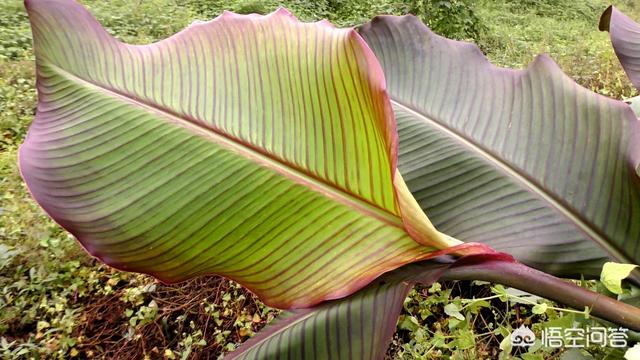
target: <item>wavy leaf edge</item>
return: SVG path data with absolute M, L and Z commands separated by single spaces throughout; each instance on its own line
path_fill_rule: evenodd
M 395 120 L 386 89 L 386 85 L 381 67 L 371 50 L 354 28 L 338 29 L 326 20 L 310 23 L 299 22 L 288 10 L 281 8 L 267 15 L 241 15 L 226 11 L 214 19 L 204 22 L 195 22 L 173 35 L 150 44 L 138 45 L 127 44 L 106 32 L 93 15 L 75 1 L 47 0 L 26 0 L 25 5 L 29 12 L 39 12 L 33 7 L 65 5 L 74 6 L 73 11 L 79 12 L 87 18 L 79 20 L 85 25 L 87 21 L 100 32 L 101 40 L 114 42 L 109 46 L 121 46 L 126 49 L 148 49 L 177 41 L 199 28 L 210 26 L 227 20 L 257 22 L 278 18 L 293 22 L 298 26 L 317 26 L 347 33 L 351 40 L 356 41 L 366 56 L 359 60 L 365 62 L 364 68 L 368 70 L 364 75 L 377 93 L 383 98 L 382 104 L 386 130 L 387 147 L 391 167 L 389 173 L 393 185 L 396 207 L 405 230 L 419 245 L 441 247 L 441 250 L 413 257 L 410 261 L 418 261 L 450 253 L 465 255 L 476 252 L 492 251 L 485 245 L 470 243 L 466 244 L 438 232 L 433 226 L 417 204 L 406 187 L 396 167 L 398 142 Z M 343 297 L 361 288 L 380 275 L 404 264 L 398 261 L 390 268 L 374 268 L 362 273 L 360 278 L 337 290 L 329 292 L 311 302 L 297 301 L 290 303 L 271 302 L 267 299 L 262 299 L 270 305 L 283 308 L 307 307 L 323 301 Z M 72 233 L 87 253 L 120 270 L 147 273 L 166 283 L 178 282 L 184 280 L 167 277 L 158 272 L 139 270 L 113 258 L 102 254 L 93 248 L 63 220 L 59 219 L 49 208 L 43 206 L 44 211 L 62 227 Z M 180 114 L 154 103 L 150 104 L 132 94 L 119 92 L 115 89 L 97 84 L 74 73 L 67 73 L 88 84 L 107 91 L 109 95 L 120 96 L 144 106 L 149 105 L 151 112 L 158 110 L 165 117 L 174 116 L 180 118 Z M 22 145 L 18 157 L 21 174 L 25 180 L 30 176 L 25 171 L 25 145 Z M 37 66 L 49 60 L 49 68 L 58 66 L 35 46 Z M 188 122 L 195 132 L 212 130 L 188 118 L 182 118 L 183 122 Z M 34 141 L 35 134 L 30 131 L 25 142 Z M 39 198 L 27 180 L 29 191 L 34 198 Z M 39 99 L 45 89 L 39 81 Z M 46 106 L 39 100 L 39 113 Z M 224 137 L 224 141 L 232 142 L 238 139 Z M 237 277 L 222 275 L 242 283 Z M 197 275 L 209 274 L 217 272 L 204 272 Z M 38 37 L 34 32 L 34 42 Z M 34 18 L 30 16 L 33 27 Z M 322 191 L 317 191 L 321 194 L 328 195 Z M 280 162 L 285 167 L 288 163 Z M 61 72 L 67 70 L 59 68 Z

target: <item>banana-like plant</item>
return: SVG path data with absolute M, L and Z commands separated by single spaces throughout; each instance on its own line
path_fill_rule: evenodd
M 429 284 L 439 278 L 491 280 L 550 298 L 635 330 L 640 330 L 640 309 L 597 294 L 524 265 L 559 275 L 597 275 L 604 260 L 640 263 L 640 123 L 626 104 L 591 93 L 567 78 L 549 58 L 539 57 L 526 71 L 501 69 L 491 66 L 474 45 L 448 40 L 433 34 L 414 17 L 379 17 L 357 29 L 337 29 L 327 22 L 301 23 L 283 8 L 267 16 L 226 13 L 209 22 L 195 23 L 172 37 L 150 45 L 127 45 L 110 36 L 87 10 L 73 0 L 25 0 L 33 31 L 38 93 L 37 114 L 19 153 L 20 170 L 34 198 L 54 220 L 74 235 L 89 253 L 117 269 L 146 273 L 169 283 L 212 272 L 238 281 L 270 305 L 289 310 L 229 357 L 246 358 L 382 358 L 406 294 L 415 283 Z

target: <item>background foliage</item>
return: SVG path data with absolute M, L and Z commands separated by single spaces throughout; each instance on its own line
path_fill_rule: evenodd
M 1 0 L 0 5 L 0 356 L 6 359 L 23 358 L 165 358 L 170 359 L 215 358 L 250 337 L 277 314 L 234 283 L 218 277 L 206 277 L 167 287 L 146 276 L 118 272 L 96 262 L 86 255 L 75 241 L 44 215 L 30 198 L 16 168 L 16 153 L 35 111 L 36 95 L 30 28 L 20 0 Z M 442 36 L 477 42 L 493 62 L 501 66 L 524 67 L 539 53 L 548 52 L 569 75 L 585 87 L 614 98 L 630 98 L 635 92 L 619 65 L 605 33 L 597 32 L 598 17 L 608 4 L 605 0 L 368 0 L 293 0 L 285 1 L 263 0 L 135 0 L 83 1 L 113 34 L 130 43 L 146 43 L 170 36 L 196 19 L 208 20 L 226 9 L 241 13 L 266 13 L 284 5 L 304 20 L 327 19 L 343 27 L 365 22 L 375 15 L 414 13 Z M 566 353 L 537 346 L 524 355 L 511 350 L 502 339 L 521 324 L 535 326 L 585 326 L 593 322 L 582 314 L 563 311 L 548 301 L 528 297 L 497 285 L 482 283 L 438 283 L 428 288 L 417 288 L 408 296 L 388 357 L 396 359 L 471 359 L 516 357 L 525 360 L 579 356 L 596 359 L 621 357 L 622 353 L 594 348 Z M 621 1 L 615 4 L 635 19 L 640 19 L 640 6 L 632 0 Z M 599 288 L 598 283 L 590 282 L 584 285 Z

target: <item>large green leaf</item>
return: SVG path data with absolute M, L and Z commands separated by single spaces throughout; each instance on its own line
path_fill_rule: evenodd
M 540 56 L 525 70 L 502 69 L 490 64 L 475 45 L 446 39 L 435 34 L 413 16 L 398 17 L 382 16 L 359 28 L 360 32 L 381 62 L 398 122 L 400 141 L 399 167 L 411 191 L 437 227 L 442 231 L 462 240 L 484 242 L 499 250 L 509 252 L 521 261 L 560 275 L 598 275 L 602 264 L 608 257 L 627 263 L 640 263 L 640 181 L 637 171 L 640 160 L 639 122 L 626 104 L 594 94 L 572 82 L 548 56 Z
M 612 45 L 617 56 L 627 75 L 635 87 L 640 90 L 640 25 L 621 12 L 613 6 L 609 6 L 601 16 L 599 27 L 600 31 L 609 31 Z
M 71 0 L 27 0 L 26 5 L 32 25 L 37 66 L 39 103 L 36 117 L 20 150 L 20 169 L 33 195 L 50 216 L 72 233 L 92 255 L 119 269 L 149 273 L 165 281 L 178 281 L 204 273 L 218 273 L 242 283 L 269 304 L 280 308 L 301 307 L 350 294 L 381 274 L 409 262 L 433 256 L 432 251 L 461 243 L 436 231 L 407 189 L 396 168 L 397 133 L 380 66 L 368 47 L 353 29 L 337 29 L 325 22 L 303 24 L 283 9 L 267 16 L 224 14 L 210 22 L 194 24 L 182 32 L 152 45 L 136 46 L 124 44 L 109 35 L 81 5 Z

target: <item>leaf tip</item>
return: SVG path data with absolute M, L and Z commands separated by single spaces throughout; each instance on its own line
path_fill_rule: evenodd
M 537 55 L 531 63 L 527 67 L 526 71 L 536 72 L 544 74 L 550 77 L 557 77 L 575 85 L 578 85 L 571 77 L 567 75 L 555 61 L 546 53 L 542 53 Z
M 284 16 L 295 19 L 297 20 L 296 16 L 289 10 L 286 8 L 282 6 L 280 6 L 271 14 L 278 16 Z
M 615 8 L 611 5 L 609 5 L 602 14 L 600 18 L 598 27 L 600 31 L 609 31 L 610 25 L 611 15 Z
M 27 11 L 28 11 L 39 5 L 39 3 L 41 3 L 44 1 L 42 0 L 24 0 L 23 3 L 24 6 Z
M 335 25 L 326 19 L 323 19 L 316 22 L 314 23 L 321 26 L 324 26 L 329 28 L 334 29 L 337 27 Z

